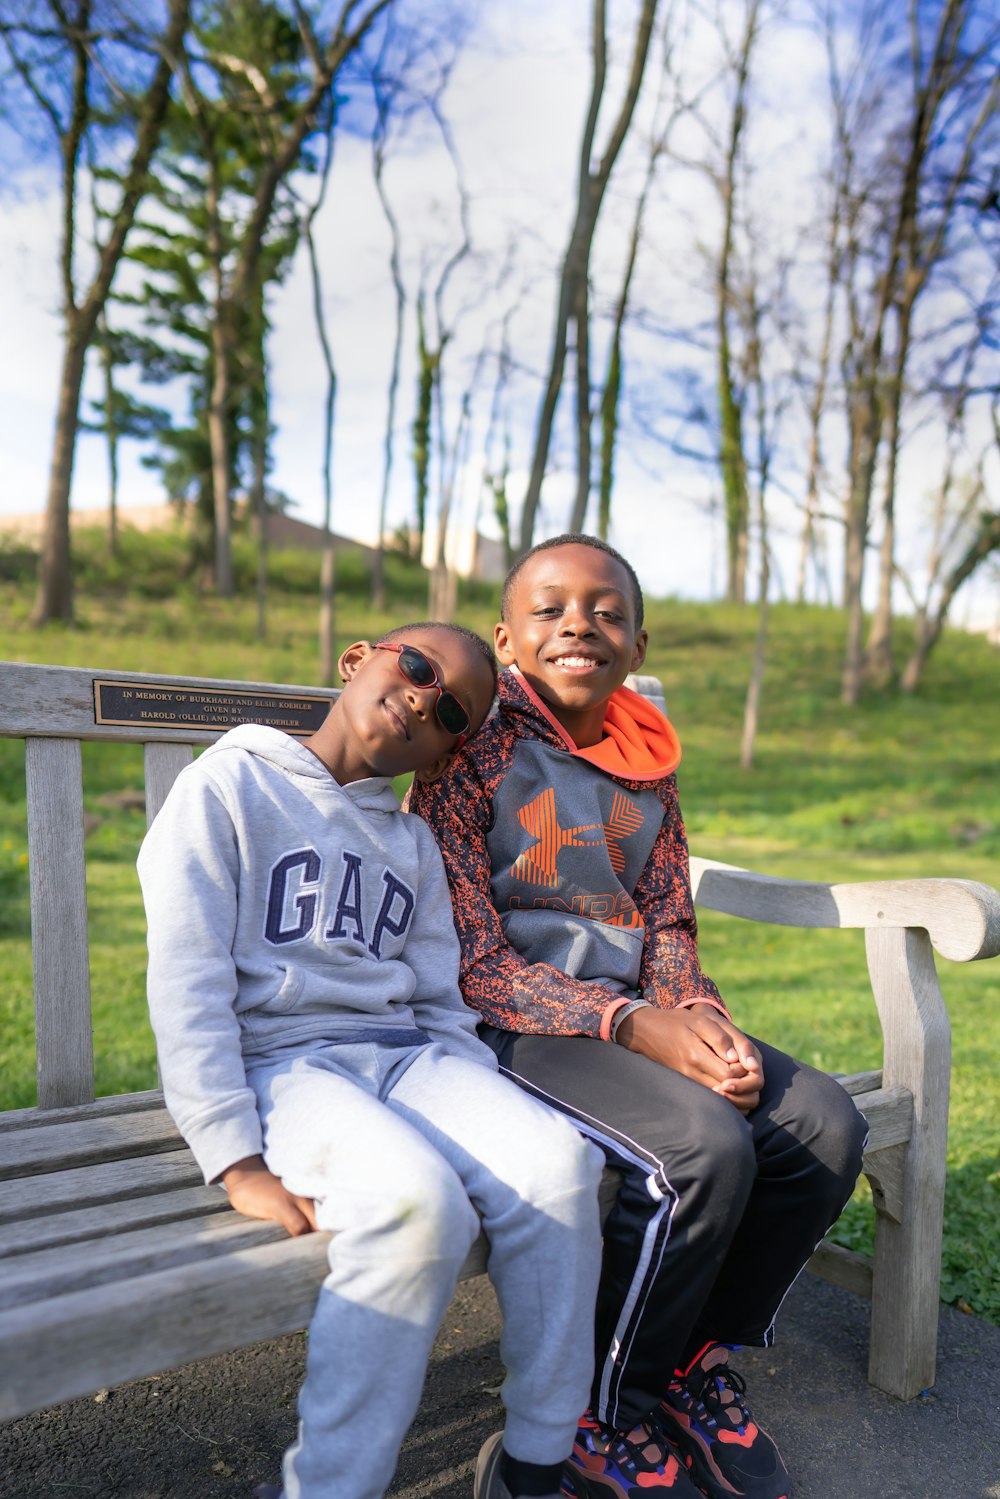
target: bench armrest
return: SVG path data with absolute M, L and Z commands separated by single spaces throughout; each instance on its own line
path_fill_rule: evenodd
M 937 952 L 951 961 L 968 961 L 1000 955 L 1000 892 L 987 885 L 956 878 L 930 878 L 831 884 L 767 876 L 716 861 L 691 856 L 691 880 L 698 905 L 754 921 L 811 928 L 924 929 Z

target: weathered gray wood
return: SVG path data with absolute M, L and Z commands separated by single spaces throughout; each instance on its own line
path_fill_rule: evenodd
M 857 1108 L 864 1114 L 869 1126 L 868 1144 L 866 1154 L 874 1153 L 908 1141 L 912 1130 L 913 1112 L 913 1100 L 909 1091 L 901 1087 L 881 1089 L 855 1096 L 854 1101 Z
M 876 1212 L 900 1224 L 904 1223 L 907 1203 L 906 1186 L 907 1142 L 876 1152 L 865 1151 L 863 1169 L 872 1191 L 872 1198 Z
M 78 742 L 30 737 L 26 742 L 26 774 L 30 894 L 35 1002 L 38 1103 L 45 1108 L 86 1102 L 94 1097 L 83 821 L 81 752 Z
M 183 1149 L 183 1141 L 166 1109 L 141 1111 L 130 1115 L 117 1114 L 90 1120 L 80 1120 L 55 1126 L 47 1125 L 11 1132 L 0 1137 L 0 1180 L 56 1171 L 163 1151 Z
M 989 886 L 967 880 L 935 878 L 835 884 L 792 880 L 762 875 L 711 860 L 693 857 L 690 864 L 696 904 L 735 916 L 774 924 L 818 928 L 922 928 L 927 931 L 936 950 L 951 961 L 971 961 L 1000 954 L 1000 893 Z
M 809 1272 L 865 1298 L 870 1300 L 872 1295 L 872 1262 L 856 1252 L 825 1241 L 816 1250 L 806 1267 Z
M 225 1352 L 308 1325 L 327 1265 L 328 1234 L 313 1234 L 290 1240 L 275 1226 L 242 1219 L 227 1209 L 224 1222 L 178 1224 L 163 1233 L 171 1243 L 157 1246 L 155 1234 L 143 1232 L 89 1247 L 91 1279 L 85 1273 L 86 1289 L 71 1289 L 36 1302 L 24 1268 L 33 1262 L 46 1274 L 64 1277 L 67 1288 L 80 1278 L 69 1265 L 63 1273 L 53 1269 L 58 1257 L 40 1254 L 10 1261 L 13 1306 L 0 1311 L 0 1346 L 5 1352 L 0 1378 L 0 1419 L 6 1419 L 194 1359 Z M 461 1279 L 484 1272 L 489 1247 L 481 1234 L 462 1268 Z M 601 1191 L 602 1211 L 609 1209 L 620 1182 L 615 1172 L 605 1171 Z M 156 1264 L 158 1255 L 178 1262 L 119 1279 L 131 1258 L 134 1267 Z
M 89 1103 L 56 1109 L 27 1108 L 0 1112 L 0 1135 L 21 1129 L 91 1120 L 117 1114 L 130 1114 L 144 1110 L 164 1107 L 162 1090 L 156 1089 L 135 1093 L 104 1096 Z
M 27 1219 L 71 1207 L 80 1207 L 108 1202 L 123 1196 L 143 1196 L 150 1193 L 175 1190 L 180 1187 L 203 1184 L 203 1177 L 189 1151 L 185 1149 L 152 1156 L 144 1159 L 121 1161 L 58 1172 L 42 1178 L 28 1177 L 0 1183 L 0 1224 L 19 1219 Z
M 191 688 L 211 688 L 290 698 L 303 695 L 335 698 L 338 691 L 314 686 L 206 679 L 165 675 L 0 662 L 0 737 L 24 737 L 32 735 L 60 738 L 144 743 L 152 740 L 206 744 L 219 738 L 219 729 L 176 730 L 164 724 L 104 725 L 95 723 L 94 679 Z
M 835 1074 L 836 1079 L 849 1095 L 854 1096 L 861 1093 L 873 1091 L 879 1089 L 882 1084 L 882 1070 L 878 1069 L 849 1075 Z
M 13 1219 L 0 1225 L 0 1259 L 9 1260 L 30 1252 L 60 1246 L 75 1248 L 81 1241 L 106 1238 L 134 1229 L 188 1219 L 204 1219 L 217 1214 L 232 1213 L 226 1194 L 217 1187 L 200 1186 L 148 1193 L 142 1196 L 103 1200 L 94 1206 L 65 1209 L 29 1218 Z M 35 1192 L 46 1184 L 35 1181 Z
M 50 1247 L 9 1260 L 0 1279 L 0 1310 L 90 1288 L 95 1288 L 264 1243 L 281 1242 L 289 1236 L 278 1223 L 249 1219 L 230 1210 L 199 1219 L 171 1222 L 75 1245 L 71 1255 L 62 1247 Z
M 896 931 L 872 930 L 866 938 L 870 976 L 885 1040 L 884 1087 L 905 1087 L 913 1097 L 914 1122 L 901 1173 L 902 1210 L 899 1223 L 881 1212 L 876 1215 L 876 1230 L 869 1379 L 875 1386 L 908 1400 L 933 1383 L 936 1353 L 950 1071 L 950 1027 L 927 934 L 917 930 Z
M 191 744 L 146 743 L 144 754 L 147 827 L 150 825 L 162 806 L 177 776 L 195 758 Z
M 73 1293 L 0 1313 L 0 1342 L 4 1355 L 0 1371 L 0 1419 L 7 1419 L 112 1385 L 299 1329 L 309 1322 L 326 1268 L 327 1234 L 312 1234 L 242 1251 L 203 1263 L 165 1270 L 117 1285 Z

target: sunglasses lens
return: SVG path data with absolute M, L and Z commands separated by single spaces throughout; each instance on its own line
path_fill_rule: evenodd
M 448 733 L 457 737 L 465 735 L 470 727 L 470 721 L 466 711 L 458 699 L 450 691 L 442 688 L 436 670 L 431 662 L 415 647 L 405 646 L 398 649 L 397 659 L 400 671 L 411 684 L 421 689 L 438 686 L 439 692 L 436 708 L 436 716 L 442 728 Z
M 469 720 L 465 710 L 453 694 L 446 690 L 440 694 L 437 705 L 437 716 L 442 726 L 448 733 L 458 736 L 466 733 L 469 727 Z
M 422 688 L 427 688 L 435 684 L 437 680 L 435 669 L 429 661 L 420 653 L 413 648 L 407 647 L 402 650 L 399 655 L 399 666 L 405 677 L 415 686 Z

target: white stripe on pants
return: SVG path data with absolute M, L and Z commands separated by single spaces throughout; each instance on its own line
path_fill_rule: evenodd
M 430 1045 L 410 1048 L 349 1042 L 247 1067 L 263 1121 L 266 1163 L 291 1192 L 315 1199 L 320 1227 L 334 1231 L 326 1277 L 311 1324 L 306 1377 L 299 1399 L 300 1431 L 283 1464 L 286 1499 L 378 1499 L 391 1480 L 401 1443 L 417 1408 L 431 1345 L 481 1221 L 492 1245 L 488 1269 L 504 1316 L 501 1351 L 507 1372 L 502 1391 L 507 1413 L 504 1444 L 512 1456 L 531 1462 L 554 1463 L 566 1458 L 588 1397 L 593 1368 L 593 1314 L 601 1252 L 597 1189 L 604 1159 L 567 1122 L 490 1069 Z

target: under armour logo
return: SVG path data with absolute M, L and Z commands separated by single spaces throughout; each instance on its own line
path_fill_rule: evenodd
M 618 875 L 625 871 L 625 857 L 622 845 L 623 841 L 637 832 L 643 824 L 643 814 L 635 804 L 622 792 L 616 792 L 613 800 L 610 818 L 603 826 L 608 848 L 609 857 L 612 867 Z
M 518 818 L 522 826 L 536 841 L 531 847 L 521 854 L 511 869 L 512 876 L 532 884 L 554 886 L 557 882 L 557 857 L 562 848 L 590 846 L 604 842 L 604 828 L 599 824 L 582 825 L 570 828 L 560 828 L 556 812 L 554 790 L 550 786 L 518 811 Z M 588 838 L 580 836 L 589 833 L 598 835 Z

